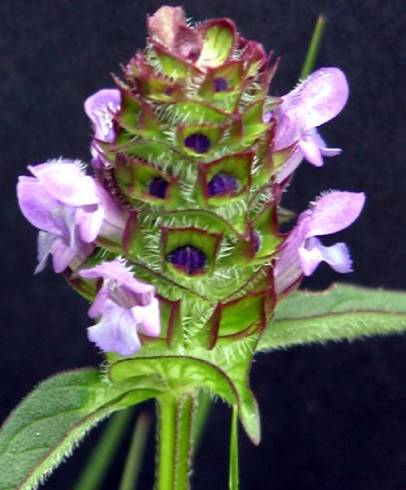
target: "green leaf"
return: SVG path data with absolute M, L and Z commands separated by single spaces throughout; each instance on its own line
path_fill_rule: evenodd
M 331 341 L 353 340 L 378 335 L 388 335 L 406 331 L 406 293 L 379 289 L 371 289 L 342 284 L 338 284 L 323 292 L 297 291 L 278 304 L 276 309 L 274 318 L 265 331 L 259 343 L 258 350 L 263 351 L 285 348 L 290 346 L 317 343 L 325 343 Z
M 238 408 L 234 406 L 232 410 L 231 430 L 230 441 L 229 466 L 229 490 L 239 490 L 239 459 L 238 436 Z
M 96 369 L 84 369 L 63 373 L 50 378 L 39 385 L 11 414 L 4 424 L 0 432 L 0 490 L 34 490 L 72 450 L 84 436 L 89 429 L 114 411 L 142 401 L 156 395 L 155 390 L 137 389 L 135 383 L 122 383 L 112 387 Z

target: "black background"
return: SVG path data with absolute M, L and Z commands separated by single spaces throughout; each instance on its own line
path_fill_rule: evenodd
M 160 6 L 159 1 L 139 2 L 132 0 L 0 0 L 0 143 L 1 209 L 1 357 L 0 420 L 38 381 L 58 371 L 100 363 L 101 357 L 86 339 L 85 327 L 89 325 L 86 302 L 75 295 L 59 277 L 48 271 L 34 277 L 36 231 L 20 215 L 15 200 L 15 181 L 29 163 L 39 163 L 58 156 L 88 160 L 90 128 L 82 108 L 84 99 L 99 88 L 112 86 L 109 74 L 145 43 L 144 17 Z M 327 188 L 367 192 L 368 202 L 362 216 L 352 227 L 335 238 L 349 242 L 356 267 L 355 273 L 340 277 L 322 265 L 306 286 L 321 289 L 336 279 L 376 287 L 406 289 L 406 258 L 405 99 L 405 5 L 402 0 L 378 1 L 223 0 L 183 1 L 188 14 L 196 19 L 225 16 L 233 17 L 245 37 L 256 39 L 284 58 L 272 87 L 272 94 L 283 95 L 295 85 L 317 13 L 324 12 L 330 21 L 317 66 L 338 66 L 346 72 L 351 89 L 350 101 L 341 115 L 321 130 L 331 146 L 342 146 L 345 152 L 339 157 L 327 160 L 322 170 L 303 163 L 284 202 L 297 212 L 305 208 L 308 201 Z M 296 348 L 289 351 L 258 356 L 252 372 L 252 384 L 262 408 L 263 442 L 257 449 L 241 434 L 242 489 L 303 490 L 404 490 L 406 486 L 406 338 L 392 337 L 348 344 Z M 197 459 L 194 477 L 194 489 L 223 489 L 227 487 L 228 411 L 217 403 Z M 91 436 L 80 450 L 43 487 L 47 489 L 70 490 L 91 446 Z M 139 488 L 152 488 L 154 459 L 152 435 Z M 115 489 L 125 452 L 121 453 L 104 489 Z

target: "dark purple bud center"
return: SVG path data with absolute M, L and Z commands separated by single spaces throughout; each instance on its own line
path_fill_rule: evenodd
M 205 153 L 209 150 L 210 146 L 210 139 L 206 135 L 199 133 L 194 133 L 185 138 L 184 142 L 185 146 L 197 153 Z
M 209 197 L 221 196 L 226 195 L 231 195 L 235 194 L 238 190 L 239 186 L 239 181 L 233 176 L 228 174 L 222 173 L 214 175 L 208 184 L 208 191 Z
M 155 177 L 150 181 L 148 189 L 149 189 L 149 194 L 160 199 L 165 199 L 168 186 L 168 182 L 164 179 L 160 177 Z
M 218 77 L 214 79 L 214 88 L 215 92 L 220 92 L 228 90 L 229 86 L 228 81 L 225 79 L 221 77 Z
M 199 249 L 189 245 L 179 247 L 167 255 L 167 260 L 172 264 L 183 271 L 190 275 L 193 275 L 202 271 L 206 265 L 207 259 L 204 253 Z
M 252 236 L 252 244 L 254 252 L 254 253 L 258 252 L 259 249 L 261 244 L 261 238 L 258 232 L 257 231 L 253 231 Z

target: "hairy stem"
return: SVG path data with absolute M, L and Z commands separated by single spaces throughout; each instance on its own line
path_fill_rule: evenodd
M 157 475 L 156 490 L 188 490 L 191 470 L 192 436 L 192 428 L 195 400 L 194 394 L 182 394 L 177 397 L 173 395 L 166 395 L 158 399 L 158 425 L 157 429 L 158 435 L 158 441 L 157 454 L 158 458 L 157 467 Z

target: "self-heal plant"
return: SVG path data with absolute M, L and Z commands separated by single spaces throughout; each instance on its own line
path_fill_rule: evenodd
M 62 273 L 70 285 L 90 302 L 88 337 L 105 356 L 102 369 L 85 369 L 60 374 L 42 383 L 13 413 L 0 432 L 0 490 L 36 488 L 94 424 L 113 413 L 154 397 L 158 406 L 156 488 L 160 490 L 189 489 L 195 417 L 199 401 L 208 394 L 222 399 L 232 407 L 230 455 L 230 489 L 238 489 L 238 419 L 253 443 L 260 443 L 260 418 L 256 399 L 249 386 L 250 367 L 255 353 L 300 344 L 341 340 L 399 331 L 406 329 L 406 300 L 403 294 L 371 291 L 349 286 L 337 286 L 320 295 L 297 290 L 304 276 L 310 276 L 322 261 L 339 273 L 352 272 L 352 261 L 346 243 L 325 246 L 319 238 L 343 230 L 358 218 L 366 201 L 363 192 L 329 191 L 319 196 L 286 232 L 280 227 L 290 216 L 281 206 L 282 196 L 303 158 L 320 168 L 324 156 L 339 155 L 340 149 L 328 147 L 316 129 L 339 114 L 348 99 L 348 83 L 341 69 L 330 67 L 318 69 L 282 98 L 267 95 L 278 64 L 259 43 L 241 37 L 231 19 L 218 19 L 192 24 L 180 7 L 162 7 L 147 20 L 148 35 L 146 45 L 124 66 L 121 78 L 114 76 L 115 88 L 103 89 L 86 99 L 85 109 L 93 129 L 90 170 L 78 161 L 56 160 L 28 167 L 32 176 L 22 176 L 16 188 L 22 214 L 39 230 L 37 272 L 43 270 L 50 254 L 55 272 Z

